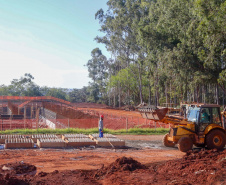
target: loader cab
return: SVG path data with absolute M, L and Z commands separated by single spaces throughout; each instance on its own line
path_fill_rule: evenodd
M 196 124 L 198 124 L 199 116 L 200 108 L 198 107 L 189 107 L 188 112 L 188 113 L 187 117 L 188 121 L 193 122 Z
M 189 109 L 188 116 L 187 120 L 193 122 L 196 124 L 195 129 L 196 132 L 204 132 L 207 126 L 211 124 L 216 124 L 222 127 L 221 117 L 220 110 L 220 106 L 218 105 L 201 105 L 203 106 L 195 107 L 190 107 Z

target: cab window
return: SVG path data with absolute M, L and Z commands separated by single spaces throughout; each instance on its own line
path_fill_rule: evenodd
M 203 123 L 210 123 L 210 109 L 208 108 L 202 108 L 201 111 L 200 118 L 200 122 Z
M 221 125 L 221 119 L 219 111 L 219 108 L 213 108 L 212 111 L 213 119 L 213 123 Z
M 192 108 L 194 107 L 190 107 L 188 112 L 188 116 L 187 117 L 188 121 L 195 122 L 197 123 L 200 109 L 196 107 Z
M 207 126 L 211 123 L 211 112 L 209 108 L 202 108 L 200 112 L 199 128 L 200 131 L 204 131 Z

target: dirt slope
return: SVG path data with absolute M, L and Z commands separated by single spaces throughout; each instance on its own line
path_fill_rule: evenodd
M 56 170 L 50 173 L 40 172 L 35 176 L 25 175 L 19 176 L 15 174 L 15 170 L 9 170 L 1 171 L 0 180 L 0 184 L 15 184 L 19 185 L 30 184 L 60 184 L 64 185 L 81 184 L 182 184 L 186 185 L 193 184 L 226 184 L 226 150 L 219 152 L 215 150 L 203 150 L 199 152 L 188 152 L 183 158 L 159 163 L 152 163 L 148 165 L 144 165 L 137 161 L 131 158 L 123 157 L 117 159 L 112 163 L 106 166 L 102 166 L 100 169 L 94 170 L 68 170 L 60 171 Z M 13 168 L 13 165 L 9 166 Z M 26 166 L 32 166 L 31 164 Z

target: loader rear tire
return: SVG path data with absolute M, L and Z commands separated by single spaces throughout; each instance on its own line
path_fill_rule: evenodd
M 224 132 L 220 130 L 212 130 L 211 132 L 207 134 L 206 139 L 206 144 L 208 149 L 214 149 L 221 150 L 225 147 L 226 141 L 226 136 Z
M 182 152 L 186 152 L 192 149 L 193 145 L 192 139 L 188 137 L 181 137 L 178 142 L 178 149 Z
M 164 146 L 169 147 L 173 147 L 176 145 L 174 143 L 168 140 L 169 134 L 165 134 L 163 138 L 163 142 Z

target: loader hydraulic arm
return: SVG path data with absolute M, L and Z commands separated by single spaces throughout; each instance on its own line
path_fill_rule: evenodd
M 172 116 L 166 115 L 168 110 L 168 108 L 158 108 L 154 106 L 147 106 L 138 109 L 143 118 L 155 121 L 156 122 L 161 122 L 163 123 L 177 125 L 182 124 L 186 125 L 187 123 L 187 121 L 183 120 L 183 118 L 176 117 Z
M 186 125 L 187 123 L 187 121 L 183 119 L 178 118 L 171 116 L 166 116 L 161 120 L 160 121 L 167 124 L 177 125 L 181 124 L 179 125 Z
M 226 106 L 225 108 L 222 112 L 222 114 L 226 120 Z
M 221 112 L 223 119 L 223 127 L 226 131 L 226 106 L 225 109 Z

